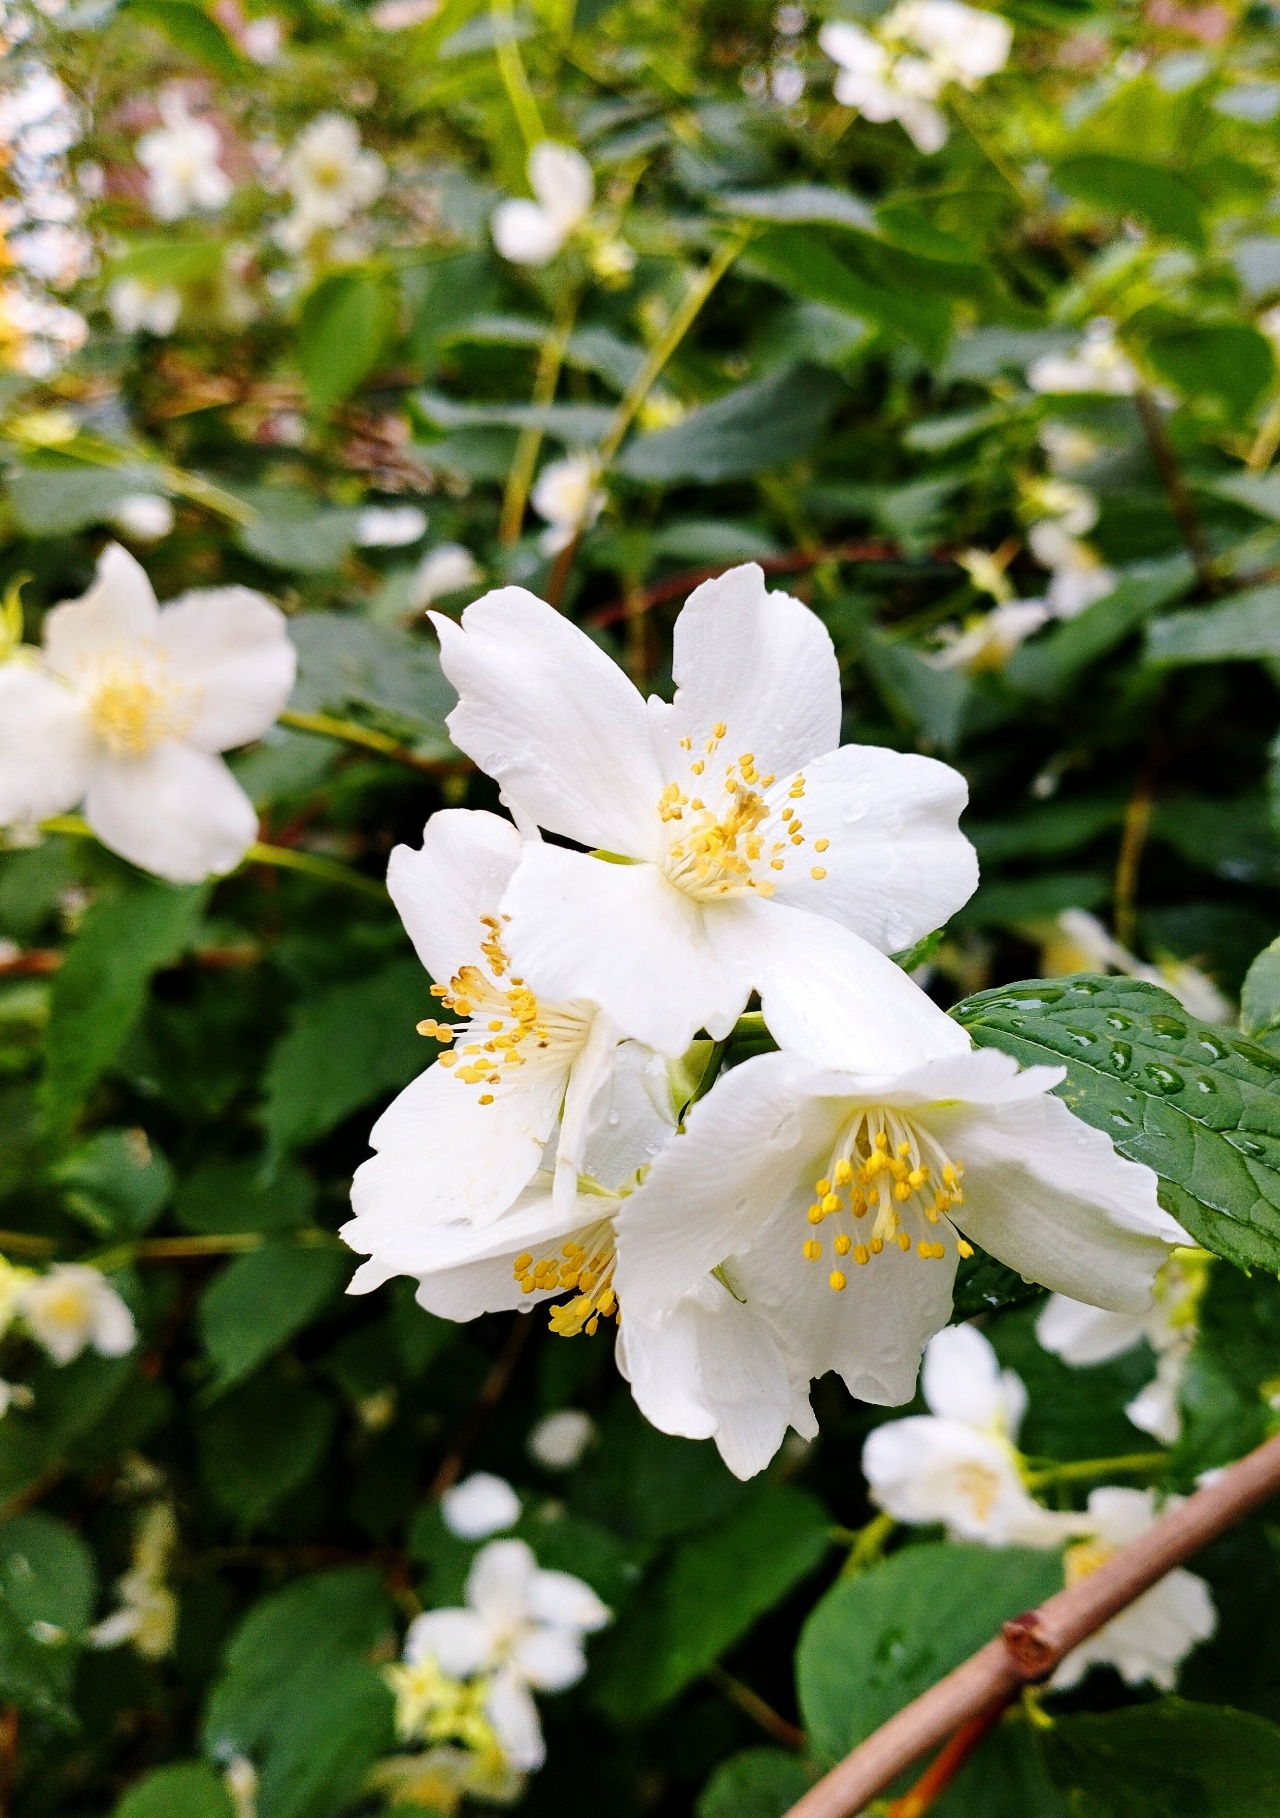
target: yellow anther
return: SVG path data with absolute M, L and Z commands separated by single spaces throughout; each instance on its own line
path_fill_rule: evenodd
M 812 1261 L 817 1260 L 822 1254 L 822 1243 L 814 1238 L 804 1241 L 803 1252 L 806 1260 Z
M 912 1188 L 917 1189 L 926 1183 L 930 1170 L 922 1165 L 912 1169 L 907 1177 Z
M 532 1265 L 533 1259 L 531 1253 L 523 1252 L 515 1260 L 514 1267 L 516 1275 L 522 1275 L 528 1272 Z
M 829 1275 L 829 1285 L 831 1289 L 837 1292 L 843 1291 L 846 1286 L 846 1277 L 842 1271 L 836 1270 Z
M 961 1258 L 967 1259 L 973 1256 L 974 1250 L 972 1246 L 962 1239 L 957 1239 L 957 1249 Z
M 705 762 L 702 758 L 692 762 L 690 766 L 691 772 L 695 775 L 699 776 L 703 774 L 705 770 Z M 694 806 L 701 807 L 702 803 L 695 803 Z
M 744 769 L 754 765 L 754 753 L 747 753 L 741 755 L 738 760 L 739 765 Z
M 727 729 L 726 723 L 722 721 L 717 721 L 713 729 L 714 737 L 718 740 L 726 736 Z
M 829 1191 L 824 1197 L 821 1203 L 821 1208 L 824 1214 L 831 1214 L 839 1211 L 841 1203 L 838 1194 Z
M 814 850 L 819 853 L 824 852 L 829 848 L 830 842 L 828 838 L 821 838 L 814 842 Z
M 481 1106 L 490 1105 L 494 1102 L 494 1095 L 490 1093 L 480 1095 L 478 1102 Z
M 795 810 L 791 807 L 787 807 L 782 810 L 781 818 L 785 823 L 794 817 Z
M 833 1171 L 833 1182 L 836 1187 L 845 1187 L 850 1183 L 853 1177 L 853 1171 L 850 1163 L 847 1158 L 842 1158 L 837 1161 Z
M 809 1224 L 816 1225 L 822 1222 L 824 1215 L 822 1204 L 815 1203 L 808 1208 L 807 1216 Z
M 905 1181 L 898 1181 L 893 1188 L 893 1195 L 896 1200 L 901 1203 L 909 1199 L 911 1195 L 910 1185 Z
M 687 751 L 691 749 L 691 738 L 686 735 L 679 740 L 680 749 Z
M 837 1254 L 842 1256 L 848 1254 L 851 1248 L 852 1240 L 847 1234 L 842 1233 L 837 1235 L 834 1241 L 834 1248 Z
M 885 1133 L 882 1131 L 877 1133 L 874 1139 L 874 1146 L 876 1150 L 883 1152 L 888 1150 L 888 1139 Z
M 866 1244 L 860 1242 L 853 1250 L 854 1261 L 862 1267 L 869 1262 L 871 1252 Z
M 896 1236 L 896 1241 L 901 1251 L 906 1252 L 910 1250 L 911 1246 L 911 1241 L 908 1235 L 905 1231 L 899 1231 Z
M 754 883 L 753 887 L 757 893 L 766 898 L 772 897 L 775 893 L 776 887 L 772 881 L 766 880 L 761 880 Z
M 815 1193 L 820 1197 L 828 1194 L 831 1190 L 831 1182 L 828 1178 L 824 1177 L 818 1180 L 815 1184 Z
M 781 859 L 774 859 L 770 861 L 771 868 L 775 870 L 782 870 L 785 865 L 785 861 Z

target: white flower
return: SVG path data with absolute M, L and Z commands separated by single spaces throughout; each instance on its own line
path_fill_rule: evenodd
M 148 173 L 149 205 L 157 221 L 172 222 L 199 210 L 219 211 L 231 197 L 235 185 L 218 162 L 222 142 L 217 130 L 209 121 L 192 118 L 181 90 L 173 89 L 160 96 L 159 105 L 163 125 L 143 135 L 136 144 L 136 156 Z
M 352 1279 L 351 1292 L 367 1292 L 398 1272 L 420 1274 L 442 1267 L 441 1241 L 466 1240 L 509 1208 L 540 1168 L 553 1135 L 557 1202 L 571 1212 L 588 1140 L 610 1110 L 610 1082 L 618 1060 L 618 1031 L 587 999 L 540 1000 L 512 968 L 507 949 L 512 927 L 499 911 L 504 892 L 520 860 L 524 842 L 510 823 L 484 811 L 443 810 L 426 824 L 422 849 L 396 848 L 388 868 L 388 888 L 428 974 L 442 981 L 431 988 L 460 1018 L 453 1026 L 428 1020 L 419 1031 L 454 1045 L 399 1096 L 374 1126 L 370 1140 L 377 1153 L 357 1170 L 351 1193 L 356 1216 L 341 1232 L 353 1249 L 371 1256 Z
M 441 1497 L 441 1515 L 446 1527 L 457 1537 L 470 1540 L 484 1539 L 514 1525 L 519 1519 L 521 1508 L 520 1498 L 506 1480 L 491 1473 L 477 1471 L 451 1488 Z
M 132 494 L 121 500 L 112 515 L 112 521 L 122 533 L 138 541 L 150 542 L 162 539 L 171 532 L 174 522 L 174 512 L 169 500 L 160 494 Z
M 178 1615 L 177 1599 L 165 1581 L 177 1536 L 173 1507 L 165 1500 L 153 1503 L 144 1513 L 134 1540 L 132 1569 L 117 1582 L 120 1607 L 89 1631 L 89 1642 L 95 1648 L 110 1648 L 128 1640 L 145 1659 L 161 1659 L 173 1651 Z
M 1189 962 L 1168 960 L 1154 966 L 1145 964 L 1111 936 L 1098 918 L 1085 910 L 1071 909 L 1058 915 L 1055 935 L 1044 945 L 1042 965 L 1047 976 L 1064 976 L 1077 971 L 1113 971 L 1157 985 L 1177 998 L 1190 1013 L 1204 1021 L 1226 1024 L 1236 1021 L 1234 1009 L 1210 978 Z
M 1096 525 L 1099 513 L 1098 501 L 1093 493 L 1083 486 L 1055 477 L 1038 479 L 1026 485 L 1023 490 L 1024 506 L 1028 508 L 1028 515 L 1049 520 L 1073 538 L 1084 536 Z M 1044 565 L 1053 566 L 1051 560 Z
M 96 583 L 83 598 L 54 607 L 45 617 L 43 647 L 0 665 L 0 825 L 33 823 L 79 806 L 101 843 L 143 868 L 180 884 L 232 870 L 257 836 L 257 815 L 217 753 L 256 739 L 273 722 L 292 689 L 296 659 L 281 612 L 262 596 L 239 586 L 190 592 L 158 610 L 151 583 L 132 555 L 112 544 L 101 555 Z
M 899 1521 L 916 1524 L 945 1524 L 951 1539 L 979 1541 L 991 1546 L 1020 1545 L 1051 1547 L 1079 1528 L 1078 1518 L 1052 1514 L 1035 1502 L 1024 1485 L 1014 1444 L 1026 1401 L 1025 1387 L 1013 1371 L 1001 1373 L 993 1348 L 973 1326 L 947 1326 L 930 1340 L 924 1355 L 922 1387 L 931 1415 L 890 1422 L 874 1429 L 864 1445 L 862 1464 L 873 1502 Z
M 568 1470 L 577 1465 L 595 1436 L 595 1424 L 585 1411 L 571 1408 L 551 1413 L 538 1421 L 528 1436 L 527 1446 L 530 1454 L 544 1469 L 557 1471 Z
M 143 330 L 161 338 L 170 334 L 176 325 L 182 306 L 181 292 L 173 285 L 157 285 L 138 277 L 122 277 L 112 284 L 107 295 L 107 306 L 116 329 L 121 333 L 130 334 Z
M 886 46 L 860 27 L 846 21 L 830 21 L 819 32 L 820 47 L 841 67 L 834 84 L 835 99 L 842 105 L 858 110 L 870 121 L 878 124 L 898 120 L 921 153 L 931 154 L 941 149 L 949 136 L 945 117 L 933 102 L 944 83 L 927 61 L 919 58 L 895 58 Z
M 0 362 L 33 378 L 47 378 L 64 358 L 82 347 L 88 335 L 88 323 L 79 313 L 47 297 L 33 296 L 14 283 L 0 285 Z
M 1195 1645 L 1213 1636 L 1218 1622 L 1210 1591 L 1201 1578 L 1176 1568 L 1065 1657 L 1049 1683 L 1059 1691 L 1076 1685 L 1093 1665 L 1112 1665 L 1128 1685 L 1150 1681 L 1165 1692 L 1174 1689 L 1180 1664 Z M 1068 1585 L 1106 1563 L 1114 1554 L 1150 1528 L 1158 1516 L 1154 1491 L 1107 1487 L 1095 1490 L 1089 1497 L 1086 1521 L 1089 1537 L 1068 1548 L 1063 1560 Z M 1181 1498 L 1168 1498 L 1163 1508 L 1177 1507 Z
M 1123 1354 L 1145 1337 L 1157 1356 L 1157 1373 L 1125 1408 L 1131 1423 L 1167 1445 L 1176 1444 L 1181 1432 L 1179 1397 L 1184 1368 L 1196 1338 L 1198 1305 L 1207 1279 L 1207 1258 L 1196 1252 L 1175 1252 L 1156 1277 L 1153 1306 L 1145 1316 L 1106 1312 L 1060 1295 L 1053 1296 L 1037 1318 L 1036 1335 L 1042 1346 L 1076 1368 L 1105 1362 Z
M 289 251 L 301 251 L 318 232 L 338 230 L 380 194 L 386 182 L 386 167 L 377 153 L 362 147 L 356 122 L 341 114 L 329 113 L 312 120 L 282 161 L 282 174 L 294 200 L 294 212 L 279 228 L 279 238 Z
M 586 219 L 595 196 L 591 167 L 576 149 L 545 140 L 530 151 L 527 168 L 530 185 L 537 200 L 506 199 L 495 208 L 491 220 L 492 238 L 501 256 L 515 263 L 533 266 L 547 265 Z
M 1047 605 L 1040 600 L 1010 600 L 966 621 L 963 630 L 952 633 L 947 643 L 929 658 L 936 668 L 961 668 L 971 675 L 1001 668 L 1026 639 L 1044 626 L 1052 616 Z
M 283 44 L 284 29 L 282 20 L 274 15 L 264 15 L 245 21 L 238 34 L 240 48 L 249 60 L 261 66 L 270 66 L 279 60 Z
M 226 1763 L 223 1774 L 224 1785 L 231 1800 L 235 1818 L 256 1818 L 259 1777 L 256 1769 L 249 1757 L 235 1753 Z
M 359 514 L 355 542 L 362 547 L 403 547 L 419 541 L 427 529 L 427 516 L 418 506 L 406 505 L 393 507 L 366 507 Z
M 1068 474 L 1087 467 L 1099 456 L 1099 445 L 1093 437 L 1075 425 L 1049 420 L 1040 427 L 1039 438 L 1052 470 L 1057 474 Z
M 1031 365 L 1026 375 L 1029 386 L 1036 392 L 1053 394 L 1088 393 L 1128 396 L 1137 390 L 1140 382 L 1138 374 L 1127 356 L 1115 341 L 1112 323 L 1099 318 L 1090 324 L 1081 343 L 1074 353 L 1045 355 Z
M 1012 44 L 1013 32 L 1007 21 L 995 14 L 951 0 L 902 0 L 879 24 L 885 38 L 898 39 L 926 54 L 945 81 L 955 81 L 970 89 L 1005 67 Z
M 540 474 L 531 494 L 531 505 L 550 527 L 541 535 L 539 547 L 544 555 L 553 555 L 566 547 L 583 530 L 594 524 L 606 500 L 607 494 L 596 485 L 598 468 L 591 456 L 584 454 L 575 454 L 549 464 Z
M 972 1049 L 951 1020 L 937 1011 L 933 1050 L 894 1076 L 824 1068 L 785 1052 L 751 1058 L 722 1077 L 618 1214 L 616 1284 L 626 1314 L 623 1335 L 628 1363 L 644 1328 L 660 1334 L 712 1270 L 736 1309 L 724 1340 L 758 1357 L 754 1418 L 759 1469 L 769 1456 L 763 1437 L 771 1422 L 774 1450 L 793 1415 L 795 1382 L 837 1370 L 854 1396 L 881 1405 L 910 1400 L 922 1347 L 949 1320 L 954 1270 L 970 1239 L 1029 1279 L 1113 1309 L 1146 1308 L 1155 1270 L 1184 1234 L 1158 1206 L 1154 1173 L 1117 1155 L 1106 1136 L 1079 1121 L 1049 1090 L 1064 1077 L 1058 1068 L 1019 1069 L 1009 1055 Z M 653 1368 L 669 1379 L 670 1397 L 696 1406 L 700 1395 L 687 1358 L 673 1342 L 664 1354 L 655 1338 Z M 653 1424 L 699 1436 L 670 1418 L 632 1374 L 633 1392 Z M 836 1008 L 852 1021 L 855 1008 L 833 985 Z M 766 1406 L 765 1368 L 774 1380 Z
M 1047 518 L 1031 525 L 1027 541 L 1038 562 L 1052 572 L 1046 600 L 1054 617 L 1064 619 L 1075 617 L 1088 606 L 1114 589 L 1117 577 L 1101 560 L 1091 547 L 1070 531 L 1065 521 Z
M 540 1570 L 531 1549 L 520 1540 L 493 1541 L 476 1556 L 466 1583 L 466 1608 L 435 1610 L 416 1617 L 407 1634 L 404 1657 L 410 1665 L 431 1656 L 445 1674 L 458 1679 L 491 1674 L 484 1711 L 510 1765 L 523 1770 L 538 1769 L 546 1755 L 532 1690 L 559 1692 L 580 1681 L 587 1668 L 581 1638 L 607 1625 L 611 1614 L 587 1584 L 568 1573 Z
M 481 579 L 481 573 L 470 550 L 457 543 L 443 543 L 430 550 L 421 559 L 410 582 L 410 603 L 415 609 L 424 610 L 440 598 L 451 593 L 474 587 Z
M 628 1034 L 671 1056 L 682 1054 L 700 1028 L 725 1037 L 755 988 L 775 1038 L 796 1044 L 833 1023 L 831 986 L 846 987 L 838 1019 L 850 1065 L 873 1065 L 886 1040 L 908 1039 L 917 1018 L 933 1026 L 932 1005 L 886 957 L 943 923 L 971 894 L 978 874 L 972 849 L 955 825 L 967 795 L 962 776 L 932 759 L 875 747 L 838 747 L 841 712 L 839 669 L 830 636 L 816 615 L 789 595 L 766 593 L 760 568 L 748 564 L 696 589 L 678 619 L 674 636 L 675 701 L 648 701 L 585 633 L 522 588 L 504 588 L 467 607 L 460 625 L 435 613 L 444 669 L 461 697 L 448 722 L 455 743 L 498 781 L 512 810 L 588 849 L 585 853 L 541 842 L 526 843 L 505 900 L 513 965 L 535 991 L 554 1001 L 591 998 Z
M 119 1294 L 98 1270 L 86 1265 L 62 1264 L 51 1267 L 45 1274 L 27 1279 L 22 1285 L 17 1307 L 30 1332 L 57 1365 L 67 1365 L 90 1346 L 102 1355 L 114 1358 L 128 1353 L 136 1343 L 136 1330 L 131 1312 Z

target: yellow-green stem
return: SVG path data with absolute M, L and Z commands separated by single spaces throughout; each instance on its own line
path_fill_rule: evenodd
M 1091 1479 L 1115 1473 L 1152 1471 L 1164 1468 L 1169 1456 L 1164 1452 L 1146 1452 L 1106 1458 L 1067 1462 L 1024 1473 L 1024 1480 L 1028 1488 L 1035 1489 L 1058 1483 Z
M 499 542 L 508 547 L 518 541 L 543 437 L 540 430 L 528 428 L 521 432 L 505 490 L 499 530 Z M 578 296 L 570 290 L 563 299 L 550 334 L 542 344 L 531 399 L 535 407 L 550 404 L 554 397 L 577 310 Z
M 383 884 L 338 861 L 313 853 L 257 842 L 245 854 L 243 864 L 261 864 L 298 872 L 324 882 L 343 886 L 383 901 L 387 900 Z
M 421 758 L 390 735 L 339 717 L 323 713 L 310 713 L 285 709 L 278 715 L 278 723 L 294 729 L 332 738 L 379 754 L 414 769 L 428 773 L 442 773 L 470 767 L 468 761 L 461 757 L 440 760 Z
M 512 0 L 491 0 L 491 16 L 494 22 L 496 39 L 495 52 L 500 73 L 527 149 L 531 150 L 547 137 L 536 100 L 530 87 L 514 32 L 514 16 Z

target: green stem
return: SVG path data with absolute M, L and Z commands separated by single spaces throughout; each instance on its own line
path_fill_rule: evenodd
M 1161 1469 L 1169 1460 L 1166 1452 L 1147 1452 L 1112 1457 L 1055 1464 L 1042 1469 L 1024 1472 L 1024 1482 L 1030 1490 L 1057 1483 L 1089 1479 L 1116 1473 L 1138 1472 Z
M 512 0 L 491 0 L 491 16 L 494 22 L 496 39 L 495 52 L 500 73 L 528 151 L 547 138 L 538 106 L 529 84 L 514 32 L 514 17 Z
M 255 523 L 260 514 L 255 509 L 217 485 L 199 476 L 178 468 L 166 465 L 162 470 L 164 485 L 173 495 L 190 500 L 242 527 Z
M 243 865 L 260 864 L 298 872 L 324 882 L 341 885 L 386 902 L 385 885 L 338 861 L 295 849 L 256 842 L 245 852 Z
M 857 1576 L 874 1564 L 882 1557 L 885 1545 L 897 1524 L 892 1516 L 882 1511 L 861 1529 L 854 1532 L 849 1554 L 840 1572 L 841 1579 Z
M 332 738 L 371 751 L 424 773 L 433 774 L 447 773 L 471 767 L 464 758 L 430 759 L 419 757 L 392 736 L 336 716 L 285 709 L 278 716 L 278 723 L 294 729 Z
M 543 437 L 541 430 L 528 428 L 521 431 L 505 490 L 499 528 L 499 542 L 508 547 L 518 541 Z M 551 332 L 542 344 L 531 400 L 535 406 L 549 405 L 554 397 L 577 310 L 578 296 L 570 290 L 562 301 Z

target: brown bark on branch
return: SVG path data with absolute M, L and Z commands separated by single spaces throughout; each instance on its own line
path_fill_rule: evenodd
M 963 1726 L 1003 1709 L 1027 1685 L 1044 1680 L 1073 1648 L 1089 1637 L 1152 1586 L 1280 1490 L 1280 1439 L 1279 1435 L 1228 1469 L 1219 1480 L 1168 1511 L 1143 1535 L 1094 1572 L 1004 1626 L 1002 1634 L 891 1719 L 820 1780 L 788 1813 L 786 1818 L 852 1818 L 909 1767 Z

